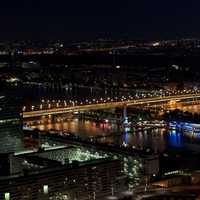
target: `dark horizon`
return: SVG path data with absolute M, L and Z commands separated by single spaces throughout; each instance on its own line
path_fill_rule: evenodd
M 200 2 L 188 2 L 184 1 L 168 2 L 161 2 L 156 0 L 153 2 L 146 2 L 145 0 L 141 0 L 138 2 L 117 2 L 113 0 L 108 1 L 102 0 L 101 2 L 79 1 L 69 1 L 59 0 L 55 2 L 45 0 L 41 1 L 35 0 L 22 0 L 18 2 L 5 1 L 1 3 L 1 7 L 0 18 L 1 24 L 0 41 L 5 40 L 58 40 L 58 39 L 67 41 L 80 40 L 89 40 L 98 38 L 135 39 L 168 39 L 191 38 L 200 38 L 200 28 L 197 26 L 200 20 L 200 14 L 198 9 L 200 5 Z

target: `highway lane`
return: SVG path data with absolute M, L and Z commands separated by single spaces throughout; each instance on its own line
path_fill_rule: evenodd
M 40 116 L 53 115 L 62 114 L 72 112 L 92 110 L 109 109 L 115 108 L 118 107 L 123 107 L 124 105 L 129 106 L 135 106 L 149 104 L 154 104 L 163 102 L 174 101 L 184 100 L 196 98 L 200 98 L 200 94 L 198 93 L 194 94 L 184 94 L 171 96 L 157 97 L 146 98 L 142 99 L 138 99 L 122 101 L 113 102 L 97 103 L 90 104 L 84 105 L 77 105 L 65 107 L 57 108 L 46 109 L 36 110 L 24 112 L 22 114 L 24 119 L 25 118 L 36 117 Z

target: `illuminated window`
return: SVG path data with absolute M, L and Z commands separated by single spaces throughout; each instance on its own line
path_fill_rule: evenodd
M 6 200 L 10 200 L 10 193 L 5 193 L 4 195 L 4 199 Z
M 48 194 L 48 185 L 44 185 L 43 188 L 43 192 L 44 194 Z

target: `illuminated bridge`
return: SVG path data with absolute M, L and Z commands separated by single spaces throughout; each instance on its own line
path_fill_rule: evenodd
M 193 93 L 191 94 L 182 94 L 169 96 L 157 97 L 152 97 L 137 99 L 129 99 L 121 101 L 97 103 L 93 103 L 80 105 L 73 105 L 64 107 L 44 109 L 28 111 L 23 112 L 23 118 L 27 118 L 34 117 L 50 115 L 55 115 L 67 113 L 85 111 L 91 110 L 110 109 L 118 107 L 131 106 L 141 106 L 158 104 L 173 101 L 195 100 L 200 99 L 200 93 Z

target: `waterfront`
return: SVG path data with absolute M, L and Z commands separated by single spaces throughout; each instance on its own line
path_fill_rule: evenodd
M 153 146 L 161 148 L 165 148 L 165 138 L 164 129 L 147 130 L 142 130 L 142 129 L 137 131 L 132 128 L 128 128 L 125 130 L 120 126 L 116 123 L 111 123 L 107 122 L 101 123 L 97 123 L 90 120 L 80 120 L 76 118 L 74 119 L 67 120 L 63 122 L 52 122 L 45 124 L 31 125 L 32 128 L 36 128 L 40 130 L 46 130 L 44 131 L 53 130 L 68 132 L 85 138 L 87 137 L 90 138 L 96 138 L 98 142 L 106 143 L 111 144 L 117 144 L 121 145 L 125 144 L 133 146 L 137 148 L 141 148 L 145 146 Z M 30 121 L 25 124 L 30 125 Z M 39 123 L 42 121 L 38 121 Z
M 48 117 L 43 117 L 32 120 L 26 120 L 25 123 L 33 128 L 47 131 L 54 130 L 71 133 L 78 136 L 85 138 L 95 138 L 98 142 L 112 144 L 120 145 L 131 146 L 138 149 L 150 147 L 156 152 L 162 152 L 167 149 L 171 147 L 179 148 L 177 147 L 187 148 L 193 145 L 200 144 L 200 139 L 197 137 L 189 137 L 180 133 L 179 131 L 175 130 L 169 130 L 166 128 L 161 127 L 155 128 L 148 127 L 142 128 L 129 127 L 124 129 L 119 123 L 109 121 L 105 122 L 97 122 L 90 120 L 85 120 L 77 118 L 66 118 L 65 116 L 63 121 L 61 117 L 57 117 L 53 119 Z M 192 105 L 194 106 L 183 107 L 183 111 L 196 111 L 200 110 L 200 105 Z

